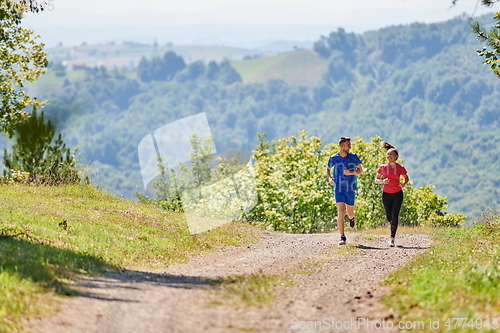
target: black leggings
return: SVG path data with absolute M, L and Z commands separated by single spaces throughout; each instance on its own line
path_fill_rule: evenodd
M 403 199 L 403 191 L 400 191 L 396 193 L 389 193 L 383 192 L 382 196 L 382 200 L 384 207 L 386 215 L 387 220 L 391 226 L 391 237 L 395 237 L 398 226 L 399 217 L 399 213 L 402 205 Z

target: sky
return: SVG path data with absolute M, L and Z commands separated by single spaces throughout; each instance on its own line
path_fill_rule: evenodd
M 49 10 L 39 14 L 27 14 L 23 22 L 25 27 L 35 30 L 49 47 L 61 42 L 65 45 L 79 45 L 85 42 L 89 44 L 130 41 L 153 43 L 154 39 L 160 43 L 225 45 L 251 48 L 278 40 L 315 41 L 322 35 L 327 35 L 341 26 L 348 32 L 361 33 L 370 30 L 375 30 L 386 26 L 419 22 L 431 23 L 446 20 L 465 13 L 471 17 L 494 11 L 476 4 L 480 0 L 458 0 L 457 5 L 452 7 L 452 0 L 238 0 L 85 0 L 47 0 L 50 4 Z

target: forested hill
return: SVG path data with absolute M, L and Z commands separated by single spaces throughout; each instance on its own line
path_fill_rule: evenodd
M 91 174 L 97 183 L 111 192 L 133 198 L 136 190 L 143 191 L 136 149 L 141 139 L 157 128 L 184 117 L 205 112 L 218 150 L 237 149 L 250 152 L 257 144 L 257 133 L 266 131 L 269 140 L 295 135 L 305 128 L 308 135 L 318 135 L 325 143 L 335 141 L 341 136 L 361 137 L 366 141 L 377 135 L 397 146 L 415 186 L 434 184 L 436 193 L 448 197 L 451 212 L 474 213 L 483 207 L 496 204 L 500 195 L 500 135 L 499 130 L 500 82 L 475 53 L 482 46 L 471 32 L 469 21 L 463 16 L 443 23 L 394 26 L 361 34 L 348 33 L 342 29 L 326 33 L 314 45 L 314 72 L 323 64 L 324 72 L 314 84 L 298 85 L 286 80 L 292 71 L 311 76 L 312 68 L 301 50 L 290 53 L 286 58 L 293 66 L 268 66 L 269 81 L 265 78 L 266 68 L 254 68 L 260 79 L 249 82 L 242 80 L 242 67 L 247 76 L 252 69 L 244 64 L 257 64 L 253 58 L 236 63 L 226 61 L 205 63 L 198 61 L 188 63 L 172 51 L 153 59 L 144 58 L 135 71 L 99 68 L 91 68 L 80 74 L 53 67 L 47 75 L 58 88 L 53 92 L 37 96 L 51 101 L 45 109 L 46 116 L 55 121 L 65 140 L 72 147 L 78 147 L 82 163 L 92 164 Z M 293 54 L 301 55 L 302 60 L 292 63 Z M 487 17 L 482 17 L 481 22 L 493 22 Z

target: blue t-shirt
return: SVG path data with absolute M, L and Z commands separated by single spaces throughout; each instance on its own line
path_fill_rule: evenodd
M 354 192 L 357 188 L 357 175 L 344 175 L 344 169 L 347 169 L 351 171 L 355 171 L 357 166 L 362 164 L 359 158 L 355 153 L 350 152 L 344 157 L 342 157 L 337 153 L 331 156 L 328 161 L 327 167 L 334 168 L 333 172 L 333 176 L 335 183 L 335 187 L 336 191 L 349 191 Z

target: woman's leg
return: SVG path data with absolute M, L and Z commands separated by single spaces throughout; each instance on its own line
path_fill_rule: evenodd
M 391 195 L 390 193 L 382 192 L 382 200 L 386 216 L 388 222 L 391 223 L 392 219 L 392 209 L 393 204 L 392 200 Z
M 399 191 L 401 192 L 393 193 L 392 196 L 392 209 L 391 213 L 392 217 L 391 226 L 391 237 L 395 237 L 398 226 L 399 218 L 399 213 L 402 205 L 403 199 L 404 198 L 403 191 Z

